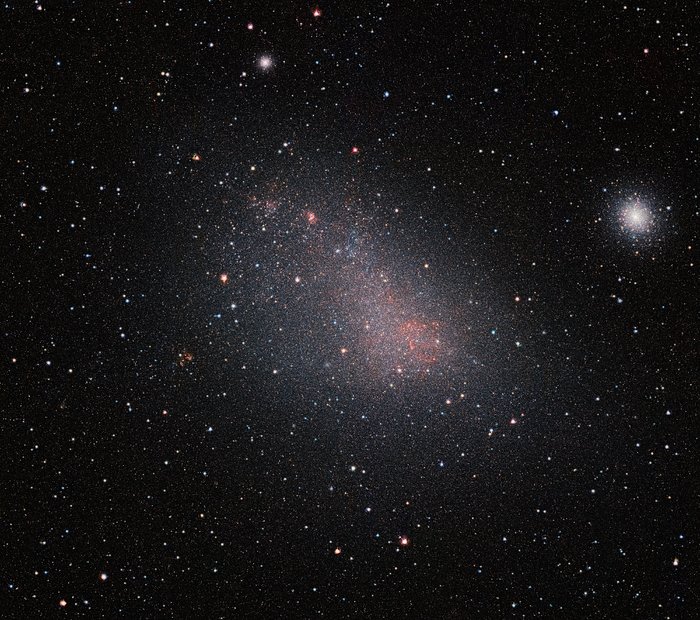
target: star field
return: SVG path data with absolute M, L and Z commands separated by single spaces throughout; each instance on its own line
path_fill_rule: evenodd
M 4 229 L 1 424 L 4 436 L 0 549 L 0 616 L 8 618 L 697 618 L 697 400 L 698 62 L 693 3 L 626 4 L 302 2 L 41 3 L 4 3 L 7 34 L 1 41 Z

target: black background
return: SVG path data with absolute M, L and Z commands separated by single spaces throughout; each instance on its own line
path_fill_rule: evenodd
M 2 464 L 0 615 L 7 617 L 445 618 L 504 617 L 691 618 L 697 605 L 696 447 L 698 55 L 691 25 L 700 17 L 692 3 L 328 2 L 318 7 L 299 2 L 196 2 L 7 2 L 2 9 L 2 214 Z M 438 359 L 433 376 L 413 357 L 415 374 L 396 381 L 390 340 L 368 345 L 352 319 L 375 308 L 391 326 L 393 303 L 375 295 L 374 276 L 387 272 L 401 308 L 437 318 L 451 356 Z M 651 217 L 648 230 L 631 231 L 623 210 L 637 200 Z M 330 364 L 343 336 L 363 353 L 346 366 Z M 305 292 L 298 296 L 289 276 L 303 273 Z M 311 209 L 320 219 L 316 227 L 303 219 Z M 257 62 L 266 54 L 274 64 L 266 71 Z M 342 268 L 332 261 L 342 245 Z

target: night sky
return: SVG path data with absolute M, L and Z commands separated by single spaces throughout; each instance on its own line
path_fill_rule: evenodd
M 692 31 L 700 13 L 695 2 L 323 2 L 181 1 L 6 2 L 0 41 L 2 290 L 0 570 L 0 615 L 4 618 L 694 618 L 699 601 L 697 444 L 699 55 Z

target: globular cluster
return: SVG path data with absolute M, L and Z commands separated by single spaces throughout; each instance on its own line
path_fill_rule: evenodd
M 10 0 L 2 8 L 7 34 L 0 42 L 3 106 L 2 212 L 4 238 L 2 340 L 0 615 L 4 618 L 693 618 L 697 616 L 697 379 L 698 67 L 692 3 L 620 4 L 317 2 L 20 3 Z
M 634 202 L 629 203 L 625 206 L 621 217 L 622 221 L 622 225 L 625 230 L 636 232 L 646 233 L 650 232 L 653 222 L 653 216 L 645 206 L 638 200 L 634 200 Z
M 631 240 L 657 239 L 661 238 L 663 231 L 663 224 L 667 217 L 662 207 L 635 195 L 622 201 L 620 206 L 619 221 L 620 230 Z M 665 209 L 670 212 L 670 205 Z

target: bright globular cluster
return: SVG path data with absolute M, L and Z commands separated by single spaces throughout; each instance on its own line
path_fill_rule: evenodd
M 649 208 L 638 199 L 633 199 L 626 202 L 622 208 L 621 217 L 621 225 L 624 230 L 633 234 L 642 234 L 649 233 L 652 229 L 654 222 L 653 214 Z
M 274 64 L 273 58 L 266 54 L 259 57 L 257 61 L 258 67 L 263 71 L 267 71 L 273 68 Z

